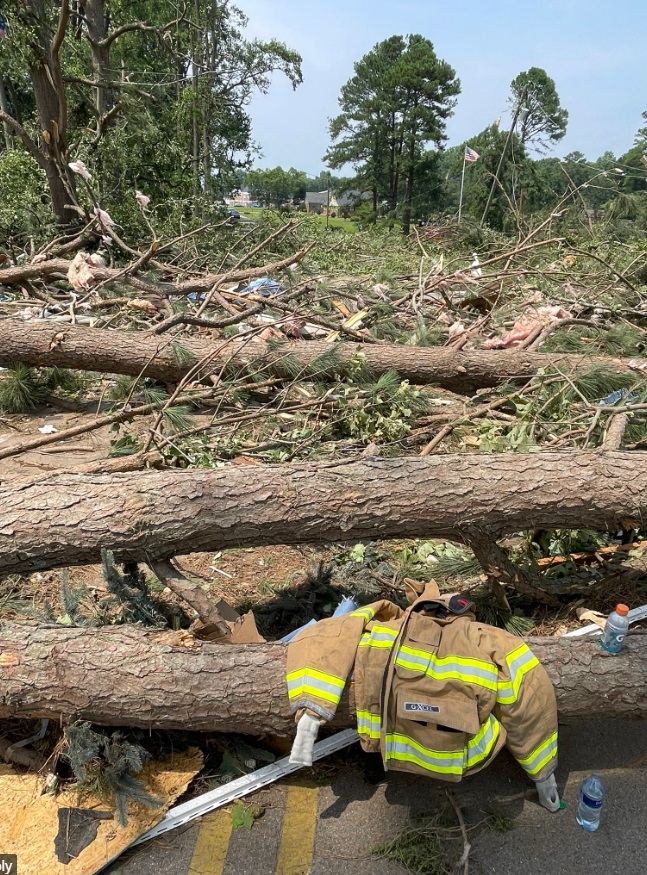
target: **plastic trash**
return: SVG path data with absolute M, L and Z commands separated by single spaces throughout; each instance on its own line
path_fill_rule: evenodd
M 349 596 L 345 596 L 337 607 L 333 613 L 332 617 L 338 617 L 350 613 L 358 608 L 358 604 Z
M 629 390 L 626 388 L 622 388 L 615 391 L 599 401 L 596 406 L 602 407 L 605 406 L 614 406 L 620 401 L 624 400 L 625 405 L 629 404 L 638 399 L 637 394 L 629 394 Z
M 285 289 L 277 282 L 265 277 L 253 281 L 247 286 L 238 292 L 239 295 L 254 294 L 259 294 L 265 297 L 277 296 L 284 293 Z
M 606 622 L 601 641 L 601 646 L 609 653 L 616 654 L 620 652 L 623 646 L 629 627 L 629 608 L 623 604 L 618 604 L 615 611 L 610 614 Z
M 604 792 L 600 776 L 594 773 L 583 781 L 580 790 L 580 799 L 576 816 L 577 823 L 587 831 L 593 832 L 597 830 L 599 826 L 604 796 Z
M 338 617 L 349 613 L 358 608 L 358 605 L 351 597 L 345 596 L 332 614 L 333 617 Z M 299 633 L 317 622 L 317 621 L 313 619 L 301 627 L 289 633 L 279 640 L 279 643 L 288 643 L 294 639 Z

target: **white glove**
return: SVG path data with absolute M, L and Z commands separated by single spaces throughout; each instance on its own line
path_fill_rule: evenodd
M 293 764 L 297 764 L 305 766 L 311 766 L 313 762 L 313 748 L 318 735 L 320 723 L 319 719 L 305 712 L 298 721 L 297 728 L 297 733 L 291 751 L 289 762 Z
M 539 804 L 551 812 L 557 812 L 560 808 L 560 799 L 554 774 L 549 777 L 541 781 L 536 782 Z

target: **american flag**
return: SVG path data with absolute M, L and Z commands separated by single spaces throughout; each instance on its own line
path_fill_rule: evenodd
M 465 154 L 464 159 L 466 163 L 474 163 L 479 160 L 480 155 L 476 151 L 472 149 L 467 145 L 465 148 Z

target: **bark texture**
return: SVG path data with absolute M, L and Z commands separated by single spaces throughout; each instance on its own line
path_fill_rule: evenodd
M 285 644 L 233 646 L 197 641 L 187 633 L 152 632 L 129 626 L 87 630 L 5 623 L 0 630 L 0 718 L 86 719 L 100 724 L 208 731 L 234 731 L 253 735 L 289 733 L 295 724 L 289 712 L 285 680 Z M 616 657 L 605 653 L 596 640 L 536 638 L 527 641 L 547 670 L 555 686 L 561 721 L 592 717 L 647 718 L 647 643 L 641 634 L 630 636 L 623 652 Z M 336 724 L 341 727 L 355 724 L 352 690 L 341 701 Z
M 242 343 L 156 336 L 122 331 L 112 331 L 39 322 L 26 323 L 19 320 L 0 320 L 0 366 L 7 367 L 19 361 L 36 366 L 50 366 L 133 375 L 143 374 L 164 382 L 177 382 L 199 361 L 210 355 L 210 365 L 200 373 L 219 372 L 225 361 L 267 368 L 279 376 L 292 376 L 281 363 L 287 353 L 306 367 L 324 353 L 330 353 L 331 345 L 323 341 L 295 341 L 270 350 L 264 343 Z M 514 380 L 528 380 L 540 370 L 555 366 L 568 375 L 601 366 L 623 373 L 631 373 L 631 360 L 599 356 L 564 354 L 545 354 L 513 349 L 496 351 L 478 350 L 465 352 L 442 348 L 417 348 L 388 344 L 357 344 L 346 342 L 336 347 L 340 365 L 346 363 L 360 351 L 365 357 L 367 364 L 376 374 L 395 369 L 402 378 L 417 384 L 438 384 L 458 392 L 468 392 Z M 174 351 L 174 342 L 193 353 L 195 363 L 179 365 Z M 36 266 L 53 271 L 58 261 Z M 13 270 L 28 270 L 15 268 L 0 272 L 0 279 Z
M 587 528 L 614 531 L 641 526 L 647 514 L 647 453 L 555 451 L 526 454 L 475 455 L 461 454 L 438 457 L 385 459 L 269 466 L 234 466 L 213 470 L 131 472 L 122 474 L 57 474 L 27 482 L 8 481 L 0 486 L 0 575 L 97 562 L 102 547 L 113 550 L 118 559 L 148 562 L 177 555 L 233 547 L 419 537 L 463 538 L 460 533 L 478 531 L 495 537 L 531 528 Z

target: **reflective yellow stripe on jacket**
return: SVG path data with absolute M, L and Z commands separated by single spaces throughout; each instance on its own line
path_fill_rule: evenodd
M 503 680 L 499 682 L 497 692 L 497 703 L 504 705 L 511 705 L 517 701 L 524 676 L 539 664 L 538 660 L 526 645 L 523 644 L 505 657 L 508 665 L 510 676 L 510 680 Z
M 384 648 L 391 649 L 398 635 L 398 631 L 382 625 L 374 624 L 370 632 L 364 633 L 358 647 L 369 647 Z
M 357 729 L 358 733 L 369 736 L 372 739 L 379 739 L 381 732 L 381 720 L 379 715 L 373 714 L 368 711 L 362 710 L 357 710 Z
M 414 671 L 419 671 L 435 680 L 442 681 L 454 679 L 467 683 L 471 683 L 493 691 L 497 691 L 498 672 L 497 667 L 492 663 L 472 658 L 452 656 L 448 657 L 438 657 L 431 653 L 406 646 L 401 646 L 395 660 L 395 665 Z
M 370 606 L 366 606 L 350 613 L 348 616 L 357 618 L 361 618 L 368 622 L 372 620 L 376 613 L 376 609 Z
M 439 751 L 427 748 L 402 733 L 391 733 L 386 735 L 386 761 L 393 760 L 409 762 L 419 766 L 432 773 L 462 775 L 467 770 L 473 768 L 488 757 L 495 745 L 500 734 L 500 724 L 491 714 L 477 735 L 470 739 L 462 751 Z
M 288 693 L 290 701 L 309 695 L 337 705 L 341 698 L 345 684 L 344 680 L 333 675 L 309 668 L 303 668 L 288 674 L 287 679 Z
M 532 777 L 538 774 L 551 760 L 557 756 L 558 740 L 558 733 L 556 732 L 551 735 L 527 757 L 518 761 L 528 775 Z

